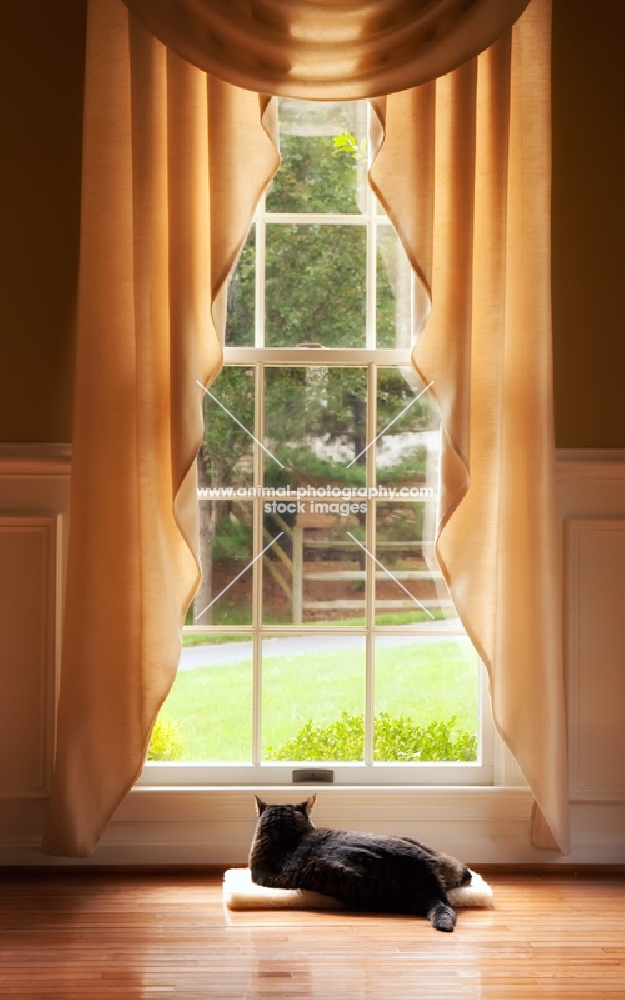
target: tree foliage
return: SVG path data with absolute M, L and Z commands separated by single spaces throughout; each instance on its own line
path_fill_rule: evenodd
M 314 342 L 330 347 L 365 347 L 366 230 L 364 225 L 302 223 L 285 225 L 268 221 L 265 284 L 267 346 L 282 347 Z M 282 166 L 274 178 L 267 200 L 267 211 L 272 212 L 360 214 L 356 165 L 348 150 L 336 149 L 331 136 L 282 136 Z M 244 247 L 229 287 L 227 342 L 233 346 L 251 346 L 254 342 L 254 313 L 255 233 L 252 229 Z M 379 253 L 376 324 L 379 346 L 395 347 L 395 296 Z

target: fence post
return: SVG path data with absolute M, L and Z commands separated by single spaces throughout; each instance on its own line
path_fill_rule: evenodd
M 292 536 L 292 604 L 293 624 L 302 624 L 303 618 L 303 528 L 300 526 L 294 526 Z

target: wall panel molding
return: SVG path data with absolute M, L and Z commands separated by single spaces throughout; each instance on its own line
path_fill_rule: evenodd
M 567 518 L 565 526 L 566 621 L 567 635 L 570 729 L 571 800 L 582 801 L 625 802 L 625 755 L 622 750 L 625 722 L 625 517 L 620 519 L 606 518 Z
M 563 595 L 563 631 L 566 679 L 568 690 L 570 785 L 574 854 L 608 862 L 625 861 L 625 759 L 622 748 L 625 719 L 625 450 L 583 450 L 558 451 L 557 462 L 557 505 L 560 530 Z
M 0 680 L 0 799 L 6 796 L 44 796 L 48 791 L 54 742 L 54 718 L 56 678 L 58 531 L 58 515 L 4 515 L 0 513 L 0 604 L 5 621 L 0 634 L 0 658 L 3 668 Z
M 625 479 L 625 449 L 556 449 L 556 460 L 559 480 L 566 478 L 574 480 L 583 478 L 596 480 L 601 478 L 616 479 Z
M 0 475 L 3 479 L 28 475 L 43 477 L 58 476 L 68 476 L 70 472 L 71 458 L 71 445 L 62 443 L 24 444 L 0 443 Z
M 68 445 L 4 445 L 0 445 L 0 843 L 38 840 L 53 766 L 55 718 L 59 673 L 62 601 L 67 544 L 70 480 L 70 454 Z

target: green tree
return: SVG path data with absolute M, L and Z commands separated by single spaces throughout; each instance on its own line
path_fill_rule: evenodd
M 266 296 L 266 346 L 295 346 L 300 343 L 318 342 L 329 347 L 365 347 L 365 327 L 366 230 L 363 225 L 273 224 L 267 221 Z M 357 174 L 357 164 L 349 151 L 337 149 L 331 136 L 285 135 L 281 141 L 282 166 L 274 178 L 267 200 L 268 212 L 333 213 L 359 214 Z M 255 233 L 251 230 L 229 287 L 227 342 L 233 346 L 253 345 L 254 339 L 254 313 Z M 377 332 L 379 347 L 395 347 L 395 296 L 379 250 L 377 302 Z

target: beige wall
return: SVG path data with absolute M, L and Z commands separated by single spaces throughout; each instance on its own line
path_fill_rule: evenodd
M 26 0 L 3 5 L 3 30 L 0 36 L 1 187 L 3 207 L 0 313 L 0 441 L 67 441 L 71 434 L 72 333 L 78 245 L 81 101 L 86 0 Z M 625 368 L 625 283 L 622 273 L 622 241 L 625 230 L 625 96 L 622 45 L 625 17 L 624 0 L 554 0 L 554 121 L 553 256 L 554 334 L 557 444 L 562 447 L 625 447 L 625 407 L 622 381 Z
M 2 28 L 0 32 L 0 199 L 2 206 L 0 235 L 0 441 L 37 442 L 70 440 L 73 324 L 78 246 L 82 100 L 86 0 L 14 0 L 2 4 Z
M 556 436 L 559 447 L 625 447 L 625 283 L 623 270 L 625 229 L 625 100 L 623 39 L 625 31 L 625 3 L 621 0 L 554 0 L 553 49 L 553 292 L 556 414 Z

